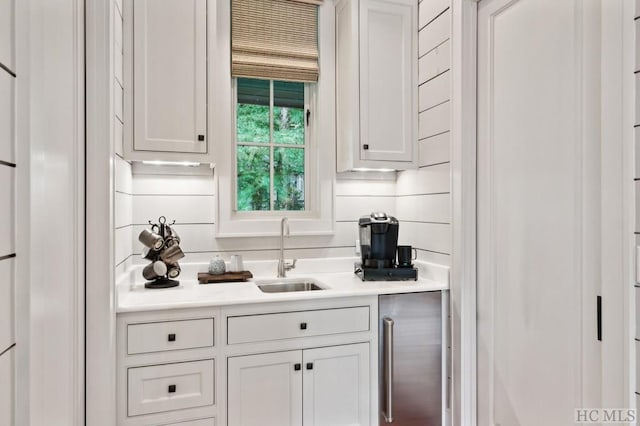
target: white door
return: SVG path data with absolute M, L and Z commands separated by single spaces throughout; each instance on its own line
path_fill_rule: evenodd
M 580 0 L 482 0 L 478 9 L 478 262 L 477 267 L 478 317 L 478 426 L 564 426 L 574 424 L 574 408 L 599 406 L 600 372 L 600 345 L 597 339 L 595 307 L 600 275 L 600 195 L 599 2 Z
M 415 69 L 417 58 L 417 1 L 398 0 L 392 1 L 367 0 L 360 2 L 360 126 L 360 159 L 365 160 L 392 161 L 412 161 L 416 111 L 416 99 L 415 95 L 417 80 Z
M 364 343 L 312 349 L 303 351 L 303 366 L 304 370 L 303 385 L 304 402 L 303 409 L 305 426 L 369 426 L 370 397 L 369 378 L 369 343 Z
M 207 61 L 206 32 L 207 13 L 206 0 L 137 0 L 133 2 L 134 14 L 133 36 L 134 112 L 134 150 L 138 151 L 206 153 L 206 111 L 207 107 L 206 88 Z
M 302 351 L 289 351 L 283 352 L 235 357 L 228 358 L 228 426 L 302 426 Z

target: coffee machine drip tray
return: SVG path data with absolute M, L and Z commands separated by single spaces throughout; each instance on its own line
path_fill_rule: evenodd
M 393 281 L 416 280 L 418 279 L 418 270 L 412 267 L 410 268 L 382 267 L 378 268 L 374 267 L 363 267 L 361 263 L 357 262 L 354 265 L 354 273 L 359 276 L 362 281 Z

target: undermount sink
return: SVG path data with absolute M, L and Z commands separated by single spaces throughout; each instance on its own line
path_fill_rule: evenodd
M 256 285 L 262 292 L 269 293 L 293 292 L 323 290 L 326 289 L 316 281 L 312 279 L 298 278 L 300 279 L 286 279 L 268 280 L 256 281 Z

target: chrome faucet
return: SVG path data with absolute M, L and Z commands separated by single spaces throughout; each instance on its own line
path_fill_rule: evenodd
M 283 217 L 281 221 L 280 246 L 280 253 L 278 262 L 278 266 L 277 277 L 282 278 L 286 277 L 286 272 L 290 270 L 295 268 L 296 263 L 296 259 L 293 259 L 292 263 L 286 262 L 284 258 L 284 239 L 285 235 L 289 237 L 289 226 L 287 217 Z

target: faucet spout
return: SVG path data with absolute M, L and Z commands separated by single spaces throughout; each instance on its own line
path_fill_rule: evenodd
M 279 254 L 278 266 L 277 277 L 282 278 L 286 277 L 286 272 L 291 269 L 295 268 L 296 260 L 294 259 L 291 263 L 287 263 L 284 258 L 284 237 L 290 234 L 288 219 L 287 217 L 283 217 L 281 221 L 280 243 Z

